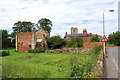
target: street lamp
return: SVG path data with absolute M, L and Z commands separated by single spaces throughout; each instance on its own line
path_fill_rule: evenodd
M 105 34 L 105 30 L 104 19 L 104 12 L 107 10 L 104 10 L 103 13 L 103 37 Z M 104 43 L 104 56 L 105 54 L 105 41 Z M 109 12 L 114 12 L 114 10 L 109 10 Z

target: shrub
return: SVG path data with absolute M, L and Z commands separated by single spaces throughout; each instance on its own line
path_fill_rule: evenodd
M 69 46 L 74 48 L 77 47 L 83 47 L 83 40 L 81 38 L 77 37 L 73 38 L 70 40 Z
M 6 56 L 10 55 L 9 52 L 9 50 L 5 51 L 1 51 L 0 54 L 2 56 Z
M 108 37 L 109 38 L 108 41 L 109 44 L 113 44 L 119 46 L 120 46 L 120 32 L 118 31 L 116 32 L 114 34 L 114 31 L 112 35 L 111 33 Z
M 31 50 L 28 50 L 28 53 L 31 53 Z
M 47 40 L 48 44 L 48 47 L 51 49 L 58 49 L 64 46 L 66 46 L 66 41 L 59 36 L 54 36 L 52 37 Z
M 41 47 L 41 42 L 36 42 L 36 46 L 38 47 Z
M 76 57 L 78 56 L 71 56 L 70 59 L 70 66 L 71 68 L 70 73 L 70 77 L 75 78 L 83 78 L 88 76 L 88 79 L 90 75 L 91 77 L 91 74 L 90 74 L 96 65 L 97 59 L 98 52 L 99 54 L 101 49 L 102 49 L 102 46 L 98 45 L 95 46 L 91 49 L 93 50 L 90 50 L 91 55 L 90 53 L 89 58 L 87 56 L 89 55 L 85 54 L 84 53 L 85 57 L 85 62 L 79 62 L 78 58 Z
M 28 50 L 28 53 L 45 53 L 45 50 L 39 49 L 31 49 L 33 50 Z
M 90 40 L 90 42 L 100 42 L 100 39 L 98 35 L 96 34 L 92 36 Z
M 96 54 L 100 54 L 100 49 L 101 51 L 102 47 L 101 45 L 96 45 L 95 47 L 94 45 L 93 52 Z

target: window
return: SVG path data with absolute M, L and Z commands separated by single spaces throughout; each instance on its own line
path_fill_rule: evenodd
M 29 45 L 29 48 L 31 48 L 31 45 Z
M 43 38 L 45 38 L 45 34 L 43 34 Z
M 72 31 L 75 32 L 75 30 Z

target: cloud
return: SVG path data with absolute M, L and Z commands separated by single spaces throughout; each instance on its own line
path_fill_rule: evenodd
M 53 23 L 53 25 L 51 35 L 52 36 L 56 34 L 58 34 L 64 37 L 66 30 L 69 34 L 70 32 L 70 28 L 73 27 L 78 27 L 79 31 L 80 34 L 84 28 L 87 28 L 88 32 L 97 33 L 101 35 L 102 35 L 102 16 L 103 10 L 114 9 L 115 9 L 115 12 L 113 13 L 105 12 L 105 25 L 107 26 L 111 26 L 109 30 L 110 31 L 106 31 L 107 36 L 110 32 L 117 31 L 116 26 L 117 28 L 117 20 L 118 16 L 117 12 L 118 7 L 117 6 L 117 1 L 113 0 L 12 0 L 12 3 L 11 0 L 0 0 L 0 29 L 8 29 L 10 32 L 15 22 L 20 21 L 30 21 L 35 23 L 42 18 L 46 17 L 46 18 L 50 19 Z

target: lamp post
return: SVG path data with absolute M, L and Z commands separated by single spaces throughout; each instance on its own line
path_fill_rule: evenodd
M 104 10 L 103 13 L 103 37 L 105 34 L 105 30 L 104 19 L 104 12 L 107 10 Z M 105 54 L 105 41 L 104 43 L 104 56 Z M 114 12 L 114 10 L 109 10 L 109 12 Z

